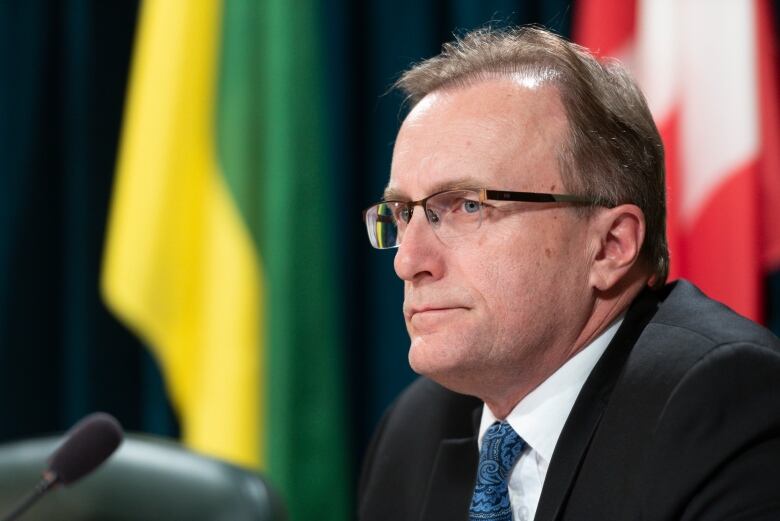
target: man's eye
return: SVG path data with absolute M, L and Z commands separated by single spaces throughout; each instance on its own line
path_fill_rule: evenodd
M 465 199 L 462 202 L 460 206 L 465 213 L 469 213 L 471 214 L 479 212 L 480 208 L 480 203 L 477 201 Z
M 404 222 L 404 223 L 408 223 L 411 217 L 411 211 L 408 206 L 403 206 L 398 213 L 398 219 Z

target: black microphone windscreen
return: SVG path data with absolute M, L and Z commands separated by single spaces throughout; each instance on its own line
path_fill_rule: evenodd
M 65 440 L 49 459 L 49 470 L 57 476 L 59 482 L 68 485 L 92 471 L 110 456 L 116 449 L 121 442 L 123 436 L 122 429 L 118 421 L 110 415 L 105 413 L 93 413 L 80 421 L 69 430 Z

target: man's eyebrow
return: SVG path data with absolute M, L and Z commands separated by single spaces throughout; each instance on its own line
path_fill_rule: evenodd
M 392 188 L 388 186 L 384 191 L 382 198 L 382 200 L 389 201 L 402 201 L 410 199 L 405 196 L 403 191 Z
M 478 190 L 484 187 L 484 183 L 470 177 L 467 177 L 458 179 L 443 181 L 433 184 L 426 196 L 444 191 L 455 190 Z M 388 186 L 385 190 L 383 196 L 383 200 L 407 201 L 411 199 L 404 191 Z

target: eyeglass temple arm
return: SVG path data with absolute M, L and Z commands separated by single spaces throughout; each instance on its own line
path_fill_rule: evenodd
M 529 192 L 497 191 L 498 190 L 484 190 L 483 200 L 498 200 L 528 202 L 564 202 L 588 204 L 594 205 L 598 203 L 590 198 L 582 196 L 567 194 L 556 194 Z

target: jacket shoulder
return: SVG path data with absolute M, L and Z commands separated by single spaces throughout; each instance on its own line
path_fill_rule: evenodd
M 707 297 L 698 288 L 686 281 L 681 280 L 669 286 L 667 290 L 661 294 L 657 311 L 648 325 L 648 329 L 642 336 L 650 336 L 653 341 L 667 338 L 679 341 L 684 339 L 687 343 L 680 346 L 686 349 L 705 350 L 724 343 L 746 343 L 764 346 L 774 349 L 779 349 L 780 344 L 776 336 L 765 328 L 738 314 L 723 304 Z
M 455 393 L 426 378 L 420 377 L 404 390 L 386 412 L 373 437 L 365 456 L 359 485 L 358 500 L 359 518 L 375 520 L 384 519 L 407 519 L 421 509 L 430 474 L 441 440 L 475 436 L 474 414 L 483 403 L 476 398 Z
M 651 317 L 639 333 L 634 346 L 613 346 L 617 349 L 631 349 L 607 403 L 601 422 L 587 454 L 571 500 L 572 512 L 590 509 L 599 512 L 602 519 L 623 519 L 644 512 L 648 519 L 682 519 L 698 493 L 705 493 L 719 472 L 727 473 L 729 462 L 743 464 L 740 454 L 750 454 L 754 447 L 765 459 L 764 442 L 777 443 L 780 421 L 777 406 L 780 401 L 780 342 L 772 333 L 704 295 L 690 283 L 679 281 L 655 296 Z M 723 478 L 732 491 L 725 495 L 714 493 L 705 497 L 711 504 L 716 499 L 733 498 L 736 509 L 741 503 L 736 484 L 729 478 Z M 628 473 L 604 474 L 604 468 L 611 465 L 632 470 Z M 758 468 L 752 468 L 759 481 L 771 476 Z M 607 496 L 617 498 L 609 503 L 597 503 L 597 499 Z M 749 486 L 758 491 L 758 481 Z

